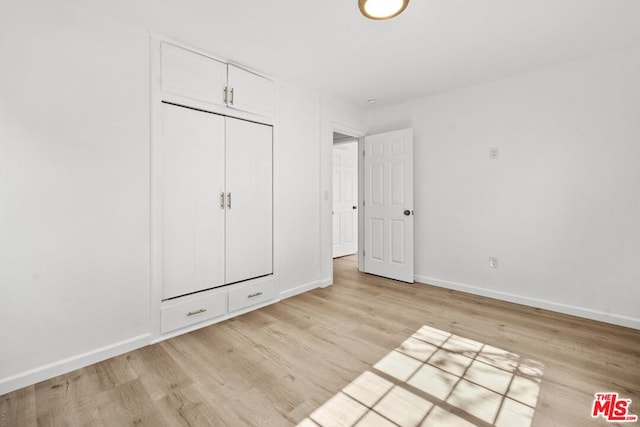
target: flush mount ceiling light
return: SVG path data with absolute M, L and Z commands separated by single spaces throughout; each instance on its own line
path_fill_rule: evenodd
M 403 12 L 406 8 L 410 0 L 358 0 L 361 13 L 367 18 L 377 20 L 383 20 L 392 18 Z

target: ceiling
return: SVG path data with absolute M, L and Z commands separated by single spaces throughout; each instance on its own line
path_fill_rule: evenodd
M 412 0 L 404 13 L 391 21 L 370 21 L 360 15 L 356 0 L 120 0 L 66 0 L 71 6 L 114 19 L 126 25 L 150 30 L 232 61 L 249 66 L 277 79 L 367 108 L 374 108 L 366 102 L 370 97 L 378 100 L 376 106 L 392 104 L 522 73 L 610 50 L 640 45 L 640 0 Z

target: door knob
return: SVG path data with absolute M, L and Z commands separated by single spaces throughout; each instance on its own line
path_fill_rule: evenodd
M 411 211 L 409 210 L 404 210 L 404 212 L 403 212 L 405 216 L 407 216 L 411 215 Z
M 357 206 L 353 206 L 352 209 L 355 210 L 357 209 Z

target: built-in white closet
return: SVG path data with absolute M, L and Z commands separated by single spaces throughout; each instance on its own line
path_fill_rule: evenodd
M 162 228 L 163 300 L 270 274 L 272 270 L 272 127 L 270 126 L 196 110 L 186 107 L 162 103 L 162 132 L 158 155 L 162 160 Z
M 158 43 L 157 82 L 152 98 L 155 135 L 153 139 L 153 215 L 155 225 L 152 238 L 155 255 L 153 261 L 155 296 L 159 309 L 159 334 L 174 333 L 227 318 L 275 300 L 278 294 L 273 265 L 273 117 L 275 86 L 273 82 L 255 73 L 192 50 L 163 41 Z

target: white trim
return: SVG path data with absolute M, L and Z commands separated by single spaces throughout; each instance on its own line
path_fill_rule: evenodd
M 423 284 L 427 284 L 487 297 L 528 306 L 580 317 L 626 327 L 640 330 L 640 318 L 635 318 L 572 305 L 546 300 L 518 295 L 471 285 L 463 284 L 419 275 L 415 275 L 415 281 Z
M 364 272 L 365 235 L 365 228 L 364 215 L 366 208 L 364 201 L 365 194 L 364 187 L 365 176 L 364 175 L 364 136 L 358 137 L 358 147 L 357 151 L 358 159 L 358 207 L 359 205 L 358 214 L 358 242 L 357 265 L 358 271 Z
M 231 64 L 235 66 L 251 73 L 275 82 L 278 80 L 273 77 L 244 64 L 230 60 L 211 53 L 188 44 L 183 43 L 159 33 L 148 31 L 149 35 L 160 42 L 163 42 L 192 52 L 205 57 L 227 64 Z
M 296 287 L 289 289 L 280 292 L 280 299 L 283 300 L 300 294 L 320 287 L 320 281 L 314 281 L 304 284 L 300 285 Z
M 333 148 L 334 144 L 333 135 L 335 132 L 352 137 L 358 141 L 358 176 L 359 206 L 361 206 L 361 200 L 362 194 L 360 190 L 362 173 L 361 142 L 365 134 L 365 131 L 347 126 L 338 122 L 330 121 L 326 123 L 328 132 L 325 136 L 329 139 L 325 141 L 323 136 L 325 128 L 321 119 L 320 128 L 321 135 L 320 142 L 320 194 L 321 198 L 320 203 L 320 268 L 321 274 L 324 274 L 322 267 L 324 260 L 324 245 L 326 245 L 328 257 L 328 271 L 330 278 L 321 281 L 320 287 L 326 287 L 333 284 L 333 241 L 332 220 L 333 198 Z M 362 251 L 362 236 L 360 232 L 362 209 L 358 210 L 358 268 L 361 264 L 360 260 Z M 322 196 L 325 190 L 328 195 L 328 200 L 324 201 Z M 324 150 L 330 150 L 327 156 L 323 157 Z M 328 178 L 326 183 L 322 179 L 325 174 Z M 324 240 L 325 233 L 328 238 L 326 242 Z M 325 230 L 326 225 L 329 229 Z M 324 228 L 322 224 L 326 224 Z
M 0 380 L 0 395 L 58 376 L 125 353 L 140 348 L 149 344 L 151 334 L 144 334 L 138 336 L 80 354 L 63 359 L 26 371 L 1 379 Z
M 318 287 L 323 288 L 333 285 L 333 279 L 331 278 L 326 279 L 321 281 L 320 282 Z
M 153 338 L 160 336 L 160 312 L 162 281 L 162 260 L 161 219 L 162 201 L 160 188 L 162 187 L 161 178 L 157 168 L 160 163 L 155 145 L 161 133 L 161 111 L 160 104 L 161 100 L 160 49 L 160 40 L 150 32 L 149 42 L 150 50 L 150 95 L 149 116 L 150 120 L 149 163 L 150 172 L 149 203 L 150 226 L 149 230 L 150 248 L 150 261 L 149 266 L 150 276 L 149 309 L 150 330 Z

